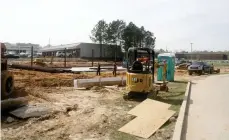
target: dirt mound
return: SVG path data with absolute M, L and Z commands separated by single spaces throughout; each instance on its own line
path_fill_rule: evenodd
M 23 70 L 17 70 L 15 69 L 10 71 L 14 72 L 13 73 L 16 85 L 23 85 L 35 87 L 61 87 L 59 86 L 68 87 L 73 87 L 73 80 L 76 79 L 86 79 L 94 77 L 91 75 L 82 74 L 56 73 L 54 74 L 42 72 L 33 71 Z

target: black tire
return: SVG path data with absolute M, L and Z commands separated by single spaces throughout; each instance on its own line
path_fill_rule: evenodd
M 7 74 L 1 78 L 3 78 L 1 82 L 1 95 L 2 99 L 6 99 L 11 97 L 13 92 L 14 86 L 14 80 L 12 76 L 8 75 L 8 73 L 4 73 Z
M 128 100 L 128 95 L 126 94 L 124 94 L 123 97 L 124 100 Z
M 130 92 L 129 93 L 125 93 L 123 96 L 123 99 L 126 100 L 130 100 L 133 96 Z
M 166 85 L 166 90 L 164 91 L 168 92 L 169 90 L 169 89 Z
M 213 74 L 213 70 L 211 68 L 210 73 L 211 74 Z
M 154 90 L 156 91 L 151 91 L 151 92 L 147 94 L 147 98 L 154 99 L 156 99 L 159 92 L 158 90 Z
M 189 75 L 192 75 L 192 73 L 193 72 L 189 71 Z
M 13 79 L 14 78 L 10 77 L 6 80 L 6 86 L 5 84 L 6 88 L 5 86 L 6 91 L 6 95 L 9 96 L 12 94 L 13 90 Z

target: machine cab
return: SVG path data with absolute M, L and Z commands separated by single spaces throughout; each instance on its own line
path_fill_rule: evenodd
M 154 52 L 152 49 L 148 48 L 129 48 L 127 56 L 127 76 L 126 87 L 129 92 L 146 93 L 150 92 L 151 91 L 153 87 L 154 75 Z
M 127 67 L 127 71 L 130 73 L 146 73 L 144 74 L 152 73 L 154 61 L 154 51 L 152 49 L 148 48 L 129 48 L 128 52 Z

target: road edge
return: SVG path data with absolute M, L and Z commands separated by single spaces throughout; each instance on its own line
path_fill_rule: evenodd
M 185 119 L 186 115 L 188 111 L 189 102 L 190 98 L 191 81 L 189 81 L 186 88 L 185 96 L 180 109 L 178 117 L 176 122 L 174 131 L 172 140 L 182 140 L 182 132 L 184 131 Z

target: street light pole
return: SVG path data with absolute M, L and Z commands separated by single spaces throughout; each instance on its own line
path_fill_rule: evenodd
M 190 43 L 191 45 L 191 62 L 192 60 L 192 44 L 194 43 Z

